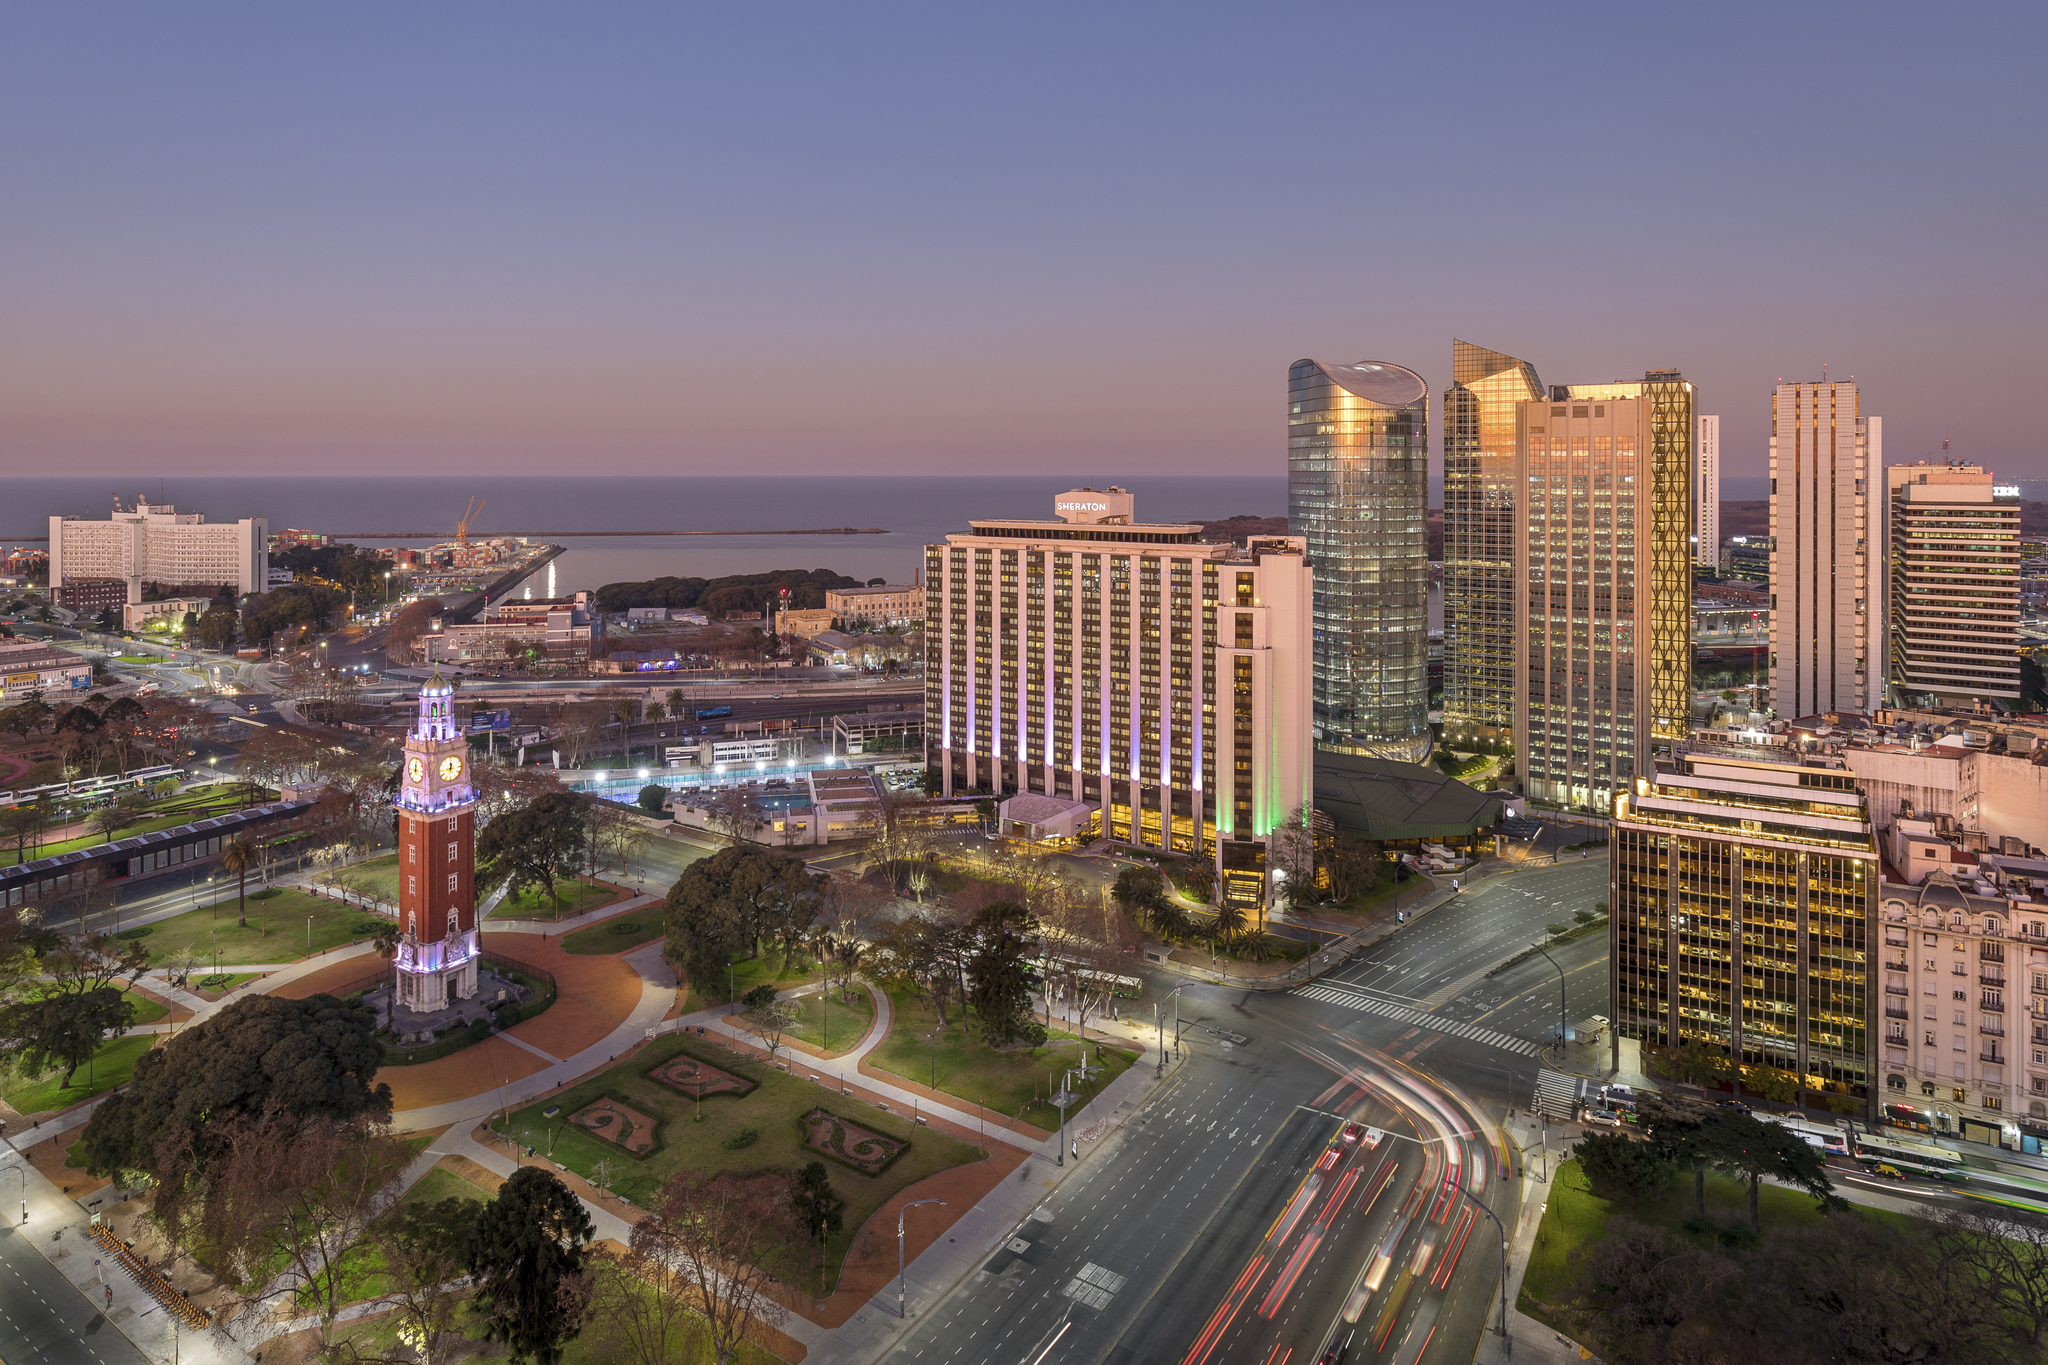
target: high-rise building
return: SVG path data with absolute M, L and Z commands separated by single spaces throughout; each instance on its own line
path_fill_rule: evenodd
M 1397 365 L 1367 361 L 1337 366 L 1304 358 L 1290 367 L 1288 431 L 1290 529 L 1304 536 L 1314 569 L 1313 720 L 1317 747 L 1408 761 L 1424 759 L 1434 746 L 1428 718 L 1426 524 L 1429 390 L 1419 374 Z
M 2000 485 L 1979 465 L 1953 461 L 1904 464 L 1886 469 L 1885 559 L 1888 571 L 1889 700 L 1903 704 L 1965 705 L 1994 701 L 2016 701 L 2020 695 L 2020 513 L 2018 485 Z
M 1700 739 L 1679 743 L 1616 801 L 1610 889 L 1610 989 L 1616 1035 L 1659 1046 L 1695 1043 L 1725 1051 L 1744 1066 L 1766 1066 L 1804 1077 L 1807 1089 L 1852 1097 L 1873 1116 L 1873 1043 L 1878 1031 L 1869 964 L 1874 949 L 1880 863 L 1867 802 L 1841 758 L 1777 745 L 1723 744 Z
M 470 780 L 468 739 L 451 714 L 452 687 L 436 672 L 421 689 L 415 726 L 406 736 L 396 806 L 400 857 L 398 895 L 401 937 L 395 964 L 398 1006 L 422 1013 L 435 1012 L 477 995 L 480 942 L 476 925 L 474 872 L 476 791 Z
M 50 580 L 53 590 L 70 580 L 121 579 L 127 583 L 127 602 L 140 603 L 143 583 L 157 583 L 169 590 L 231 587 L 237 596 L 268 591 L 268 532 L 265 518 L 246 518 L 234 523 L 207 523 L 202 513 L 179 513 L 174 506 L 138 500 L 133 509 L 116 506 L 108 521 L 91 521 L 72 516 L 49 517 Z
M 1515 712 L 1516 594 L 1515 510 L 1519 500 L 1516 467 L 1517 404 L 1543 398 L 1545 392 L 1532 363 L 1454 339 L 1451 386 L 1443 394 L 1444 466 L 1444 600 L 1443 723 L 1446 740 L 1458 746 L 1511 743 Z
M 1523 620 L 1516 633 L 1518 688 L 1514 737 L 1529 796 L 1604 812 L 1658 749 L 1668 750 L 1689 714 L 1691 634 L 1690 494 L 1693 424 L 1690 387 L 1673 371 L 1653 371 L 1641 382 L 1553 386 L 1550 399 L 1518 405 L 1516 551 Z
M 1869 713 L 1881 705 L 1881 608 L 1876 537 L 1868 509 L 1881 458 L 1881 419 L 1861 414 L 1859 390 L 1852 380 L 1778 384 L 1774 394 L 1770 446 L 1772 707 L 1780 717 L 1793 718 L 1835 712 Z
M 1694 559 L 1697 564 L 1717 574 L 1720 568 L 1719 506 L 1720 494 L 1719 438 L 1720 424 L 1718 415 L 1702 415 L 1697 419 L 1696 464 L 1694 479 Z
M 1263 840 L 1282 820 L 1312 803 L 1310 708 L 1310 566 L 1300 537 L 1253 537 L 1242 547 L 1203 542 L 1200 525 L 1136 523 L 1131 493 L 1078 489 L 1055 498 L 1056 520 L 973 520 L 969 531 L 925 548 L 926 743 L 946 792 L 1036 793 L 1100 809 L 1108 838 L 1150 847 L 1216 857 L 1226 895 L 1252 905 L 1263 899 Z

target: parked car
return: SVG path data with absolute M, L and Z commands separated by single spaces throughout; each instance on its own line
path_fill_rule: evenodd
M 1623 1120 L 1617 1112 L 1611 1109 L 1603 1108 L 1596 1108 L 1588 1111 L 1585 1121 L 1591 1124 L 1598 1124 L 1617 1127 L 1621 1125 Z

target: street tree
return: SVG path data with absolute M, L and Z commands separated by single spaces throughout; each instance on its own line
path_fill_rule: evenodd
M 813 1245 L 815 1255 L 814 1272 L 821 1270 L 825 1241 L 828 1235 L 841 1231 L 844 1224 L 842 1211 L 846 1201 L 837 1195 L 831 1186 L 829 1172 L 822 1162 L 813 1160 L 790 1176 L 790 1198 L 792 1210 Z
M 84 1128 L 81 1152 L 90 1170 L 103 1176 L 138 1171 L 158 1182 L 158 1204 L 187 1196 L 185 1176 L 204 1169 L 222 1147 L 215 1127 L 238 1115 L 263 1115 L 274 1108 L 297 1118 L 388 1119 L 392 1105 L 390 1087 L 373 1079 L 383 1059 L 372 1016 L 323 994 L 300 1000 L 271 996 L 245 996 L 138 1057 L 130 1084 L 101 1102 Z
M 729 1365 L 744 1342 L 781 1323 L 787 1311 L 771 1296 L 776 1270 L 786 1265 L 789 1247 L 805 1235 L 793 1209 L 789 1182 L 774 1174 L 682 1170 L 667 1183 L 650 1213 L 634 1228 L 633 1252 L 642 1263 L 656 1261 L 668 1268 L 667 1283 L 707 1324 L 717 1365 Z
M 513 896 L 536 883 L 559 908 L 556 880 L 571 875 L 585 861 L 586 829 L 582 800 L 567 792 L 545 794 L 522 810 L 498 817 L 485 827 L 477 843 L 477 861 L 489 879 L 506 883 Z
M 242 1298 L 253 1304 L 286 1295 L 314 1310 L 319 1340 L 324 1343 L 351 1292 L 357 1269 L 346 1253 L 370 1226 L 379 1211 L 381 1193 L 410 1161 L 410 1145 L 366 1113 L 346 1120 L 323 1116 L 305 1119 L 274 1106 L 261 1115 L 241 1114 L 221 1122 L 214 1135 L 220 1149 L 202 1175 L 204 1198 L 177 1201 L 176 1209 L 190 1217 L 182 1226 L 166 1226 L 184 1244 L 204 1247 L 210 1269 L 227 1285 L 243 1285 Z
M 1572 1150 L 1594 1194 L 1606 1199 L 1642 1199 L 1669 1185 L 1675 1167 L 1648 1144 L 1618 1133 L 1589 1133 L 1579 1139 Z
M 667 789 L 659 784 L 648 784 L 641 788 L 637 797 L 637 803 L 643 811 L 658 817 L 663 810 L 668 797 Z
M 1377 887 L 1385 869 L 1385 861 L 1381 845 L 1350 830 L 1339 830 L 1334 835 L 1324 858 L 1324 865 L 1329 880 L 1331 897 L 1338 902 L 1346 902 Z
M 968 963 L 969 996 L 987 1041 L 999 1047 L 1021 1040 L 1042 1043 L 1044 1029 L 1031 1020 L 1030 985 L 1024 962 L 1036 932 L 1036 923 L 1023 907 L 1006 901 L 984 906 L 975 916 L 971 928 L 973 947 Z
M 133 1023 L 134 1007 L 126 993 L 110 986 L 80 992 L 45 995 L 0 1007 L 0 1046 L 23 1074 L 37 1075 L 58 1066 L 65 1068 L 61 1086 L 68 1091 L 78 1068 L 93 1056 L 105 1038 L 122 1036 Z
M 525 1166 L 515 1171 L 475 1221 L 469 1240 L 469 1270 L 476 1283 L 476 1305 L 488 1340 L 505 1342 L 515 1359 L 553 1365 L 561 1359 L 563 1346 L 580 1332 L 587 1300 L 586 1248 L 596 1231 L 580 1201 L 556 1176 L 537 1167 Z

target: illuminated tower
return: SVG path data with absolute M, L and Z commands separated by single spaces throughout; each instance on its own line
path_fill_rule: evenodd
M 1453 385 L 1444 392 L 1444 729 L 1449 744 L 1508 746 L 1515 714 L 1517 557 L 1515 546 L 1517 404 L 1542 399 L 1546 392 L 1529 362 L 1453 339 Z
M 1412 762 L 1425 760 L 1434 745 L 1428 719 L 1426 518 L 1429 389 L 1419 374 L 1398 365 L 1366 361 L 1341 366 L 1303 358 L 1290 367 L 1288 400 L 1289 528 L 1305 538 L 1313 573 L 1313 722 L 1316 748 Z
M 473 875 L 476 792 L 470 781 L 467 740 L 450 715 L 452 687 L 436 672 L 421 690 L 417 723 L 406 738 L 397 809 L 400 858 L 399 898 L 402 939 L 396 961 L 398 1007 L 429 1014 L 476 995 L 479 951 Z

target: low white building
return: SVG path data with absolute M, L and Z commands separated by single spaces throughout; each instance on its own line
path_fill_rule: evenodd
M 54 705 L 58 693 L 89 691 L 92 685 L 92 666 L 83 657 L 40 641 L 24 640 L 0 640 L 0 693 L 8 702 L 19 701 L 34 692 L 42 692 Z
M 117 505 L 107 521 L 95 521 L 72 516 L 49 517 L 49 583 L 106 578 L 125 580 L 129 603 L 140 602 L 146 581 L 172 586 L 229 586 L 237 596 L 265 592 L 270 586 L 267 519 L 247 517 L 235 522 L 208 523 L 202 513 L 180 513 L 172 504 L 151 504 L 141 497 L 131 509 Z
M 127 603 L 123 609 L 123 626 L 129 630 L 143 630 L 152 622 L 169 619 L 174 625 L 182 622 L 187 613 L 203 614 L 210 608 L 213 599 L 200 597 L 175 597 L 156 601 Z

